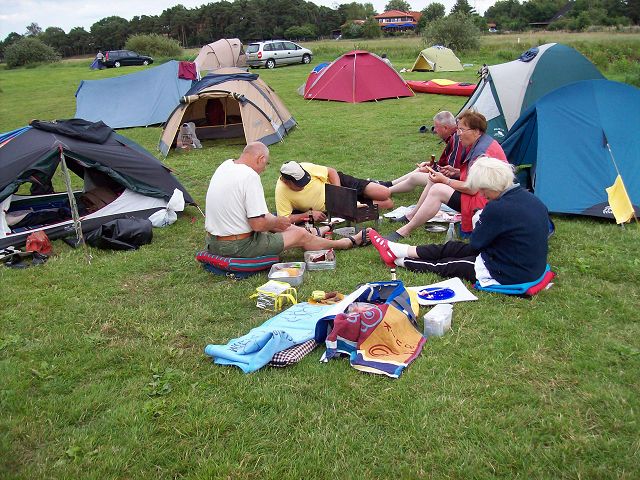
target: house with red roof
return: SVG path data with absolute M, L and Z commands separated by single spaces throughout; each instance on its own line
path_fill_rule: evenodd
M 412 30 L 416 28 L 418 22 L 422 15 L 421 12 L 413 12 L 415 11 L 406 12 L 395 10 L 390 10 L 378 15 L 374 16 L 383 30 L 390 30 L 399 31 Z

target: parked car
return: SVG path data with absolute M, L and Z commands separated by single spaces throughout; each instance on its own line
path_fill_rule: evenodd
M 110 51 L 106 51 L 104 55 L 103 65 L 106 67 L 114 67 L 118 68 L 122 66 L 139 65 L 148 65 L 153 63 L 153 58 L 148 56 L 140 55 L 135 52 L 127 50 L 114 50 Z
M 306 64 L 310 63 L 313 55 L 312 51 L 293 42 L 282 40 L 271 40 L 269 41 L 250 43 L 245 51 L 247 59 L 247 63 L 251 68 L 264 67 L 270 69 L 274 68 L 279 65 L 299 63 Z

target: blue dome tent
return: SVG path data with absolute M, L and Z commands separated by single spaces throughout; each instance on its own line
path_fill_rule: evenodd
M 541 98 L 518 119 L 503 142 L 502 147 L 511 163 L 519 167 L 521 183 L 526 182 L 552 213 L 561 213 L 613 218 L 605 189 L 613 184 L 617 175 L 616 164 L 636 213 L 640 213 L 640 134 L 640 110 L 640 89 L 622 83 L 605 80 L 586 80 L 573 83 L 557 89 Z

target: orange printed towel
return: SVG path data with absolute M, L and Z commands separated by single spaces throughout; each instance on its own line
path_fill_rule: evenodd
M 426 339 L 416 328 L 417 303 L 399 280 L 390 282 L 378 282 L 367 284 L 363 293 L 355 301 L 372 304 L 369 308 L 363 309 L 349 313 L 341 313 L 335 316 L 333 328 L 326 339 L 327 350 L 323 356 L 323 362 L 342 354 L 349 355 L 351 365 L 356 369 L 367 372 L 386 375 L 393 378 L 398 378 L 406 367 L 419 355 Z

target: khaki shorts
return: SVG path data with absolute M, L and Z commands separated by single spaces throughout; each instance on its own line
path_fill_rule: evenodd
M 267 255 L 279 255 L 284 249 L 284 241 L 282 233 L 258 232 L 253 232 L 253 235 L 247 238 L 239 240 L 218 240 L 211 235 L 207 235 L 206 243 L 207 249 L 210 253 L 227 257 L 252 258 Z

